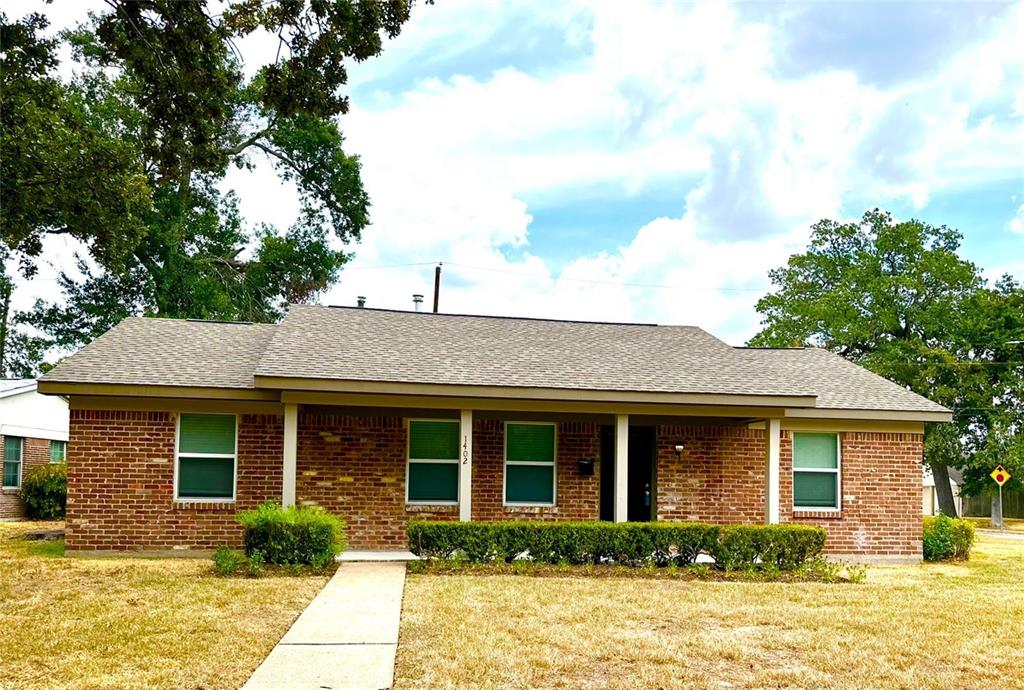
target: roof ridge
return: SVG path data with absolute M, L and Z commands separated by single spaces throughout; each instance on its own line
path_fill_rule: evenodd
M 392 309 L 343 305 L 295 304 L 288 307 L 345 310 L 356 312 L 366 312 L 389 313 L 425 317 L 447 317 L 539 322 L 596 325 L 649 327 L 672 328 L 685 328 L 697 330 L 705 330 L 698 326 L 690 325 L 678 325 L 641 322 L 603 321 L 579 319 L 562 319 L 542 317 L 534 317 L 482 314 L 439 312 L 421 312 L 397 309 Z

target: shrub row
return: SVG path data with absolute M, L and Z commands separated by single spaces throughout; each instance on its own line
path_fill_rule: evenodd
M 42 520 L 57 520 L 65 518 L 67 493 L 67 467 L 65 463 L 55 463 L 37 466 L 26 472 L 21 485 L 20 495 L 25 504 L 27 517 Z
M 925 560 L 931 561 L 948 560 L 964 560 L 968 558 L 975 539 L 974 526 L 966 520 L 954 518 L 944 515 L 924 517 L 923 544 L 923 552 Z
M 318 507 L 310 506 L 283 508 L 280 504 L 267 501 L 255 510 L 240 512 L 237 518 L 244 528 L 244 549 L 251 563 L 262 562 L 278 565 L 301 564 L 322 568 L 329 564 L 346 546 L 343 521 Z
M 790 571 L 822 553 L 827 533 L 822 528 L 800 525 L 742 525 L 720 526 L 703 523 L 518 522 L 468 522 L 414 521 L 407 527 L 412 552 L 427 559 L 458 559 L 475 563 L 511 561 L 524 558 L 541 563 L 595 564 L 608 563 L 636 566 L 651 564 L 660 566 L 693 564 L 700 553 L 710 555 L 721 569 L 732 570 L 766 566 Z

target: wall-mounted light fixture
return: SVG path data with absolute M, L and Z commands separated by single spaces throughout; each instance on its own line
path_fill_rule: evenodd
M 684 446 L 682 445 L 676 445 L 674 448 L 677 458 L 682 459 L 683 452 L 684 450 Z

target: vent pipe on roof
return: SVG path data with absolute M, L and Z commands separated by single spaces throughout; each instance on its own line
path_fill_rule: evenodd
M 357 296 L 357 307 L 360 308 L 364 308 L 366 303 L 366 297 L 364 296 Z
M 414 311 L 419 312 L 424 299 L 423 294 L 413 294 L 412 298 L 414 305 Z

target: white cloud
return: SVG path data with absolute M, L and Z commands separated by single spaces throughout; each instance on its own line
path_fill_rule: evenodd
M 1024 233 L 1024 203 L 1018 208 L 1014 217 L 1009 221 L 1008 226 L 1009 230 L 1016 233 Z
M 780 69 L 790 24 L 719 3 L 692 5 L 649 2 L 507 2 L 450 1 L 414 8 L 413 20 L 381 57 L 350 67 L 351 85 L 362 96 L 342 122 L 347 151 L 360 154 L 374 218 L 352 263 L 322 301 L 349 305 L 362 293 L 373 307 L 411 308 L 411 293 L 431 294 L 432 266 L 375 267 L 445 260 L 441 310 L 531 316 L 694 323 L 738 344 L 757 331 L 754 304 L 767 284 L 766 273 L 804 245 L 811 222 L 841 214 L 849 197 L 918 206 L 945 191 L 1022 178 L 1019 153 L 1024 149 L 1024 58 L 1018 44 L 1024 29 L 1024 3 L 1008 9 L 983 38 L 952 45 L 928 73 L 878 84 L 846 66 L 789 74 Z M 601 241 L 599 249 L 567 247 L 558 260 L 539 255 L 537 234 L 529 201 L 540 196 L 584 204 L 595 188 L 621 199 L 634 198 L 651 185 L 678 185 L 679 214 L 621 229 L 619 247 Z M 294 216 L 295 194 L 263 165 L 256 175 L 233 174 L 247 220 L 287 226 Z M 554 43 L 560 26 L 568 59 L 526 67 L 511 51 L 506 65 L 500 59 L 510 40 L 522 40 L 523 56 L 558 48 L 524 39 L 532 35 Z M 1019 232 L 1024 221 L 1020 211 L 1009 227 Z

